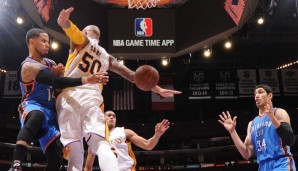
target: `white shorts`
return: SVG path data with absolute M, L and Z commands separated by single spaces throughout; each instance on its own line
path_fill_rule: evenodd
M 102 137 L 106 138 L 105 134 L 106 130 L 106 125 L 104 120 L 104 116 L 103 112 L 100 107 L 103 101 L 103 97 L 99 91 L 84 89 L 84 90 L 73 88 L 69 88 L 62 91 L 59 95 L 57 99 L 56 104 L 58 123 L 60 128 L 61 134 L 61 141 L 64 146 L 70 143 L 75 141 L 79 141 L 90 133 L 96 134 Z

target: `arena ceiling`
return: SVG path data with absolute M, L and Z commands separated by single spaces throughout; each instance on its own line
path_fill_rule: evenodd
M 56 20 L 61 9 L 72 6 L 76 9 L 70 18 L 82 29 L 89 24 L 94 24 L 99 26 L 102 32 L 101 45 L 117 58 L 132 60 L 149 60 L 160 59 L 164 57 L 170 57 L 174 61 L 179 59 L 183 63 L 189 63 L 187 58 L 192 58 L 190 63 L 196 66 L 199 64 L 211 64 L 216 67 L 220 66 L 225 67 L 237 67 L 265 67 L 274 68 L 282 64 L 297 60 L 298 34 L 297 0 L 257 0 L 247 1 L 242 17 L 237 25 L 224 8 L 225 0 L 177 0 L 175 1 L 163 0 L 157 2 L 156 7 L 144 9 L 128 9 L 128 1 L 124 0 L 92 0 L 76 1 L 70 0 L 60 1 L 56 0 L 48 1 L 18 0 L 14 1 L 0 0 L 1 12 L 4 16 L 1 20 L 0 34 L 2 37 L 1 42 L 1 66 L 15 67 L 19 60 L 18 56 L 23 56 L 27 54 L 26 46 L 24 43 L 24 35 L 29 28 L 34 27 L 40 27 L 48 31 L 51 35 L 53 39 L 57 39 L 63 43 L 62 48 L 67 49 L 69 40 L 63 33 L 62 29 L 58 27 Z M 174 40 L 176 45 L 172 48 L 150 47 L 142 48 L 134 46 L 124 46 L 120 48 L 111 46 L 118 40 L 126 39 L 125 34 L 121 36 L 122 32 L 126 33 L 128 27 L 134 27 L 126 24 L 126 19 L 121 14 L 130 16 L 139 15 L 144 18 L 149 17 L 153 18 L 156 26 L 155 18 L 157 20 L 163 18 L 159 30 L 166 30 L 158 34 L 163 35 L 167 35 L 166 40 Z M 22 26 L 17 25 L 13 22 L 16 14 L 21 14 L 27 17 L 27 23 Z M 213 53 L 212 59 L 205 61 L 202 57 L 202 49 L 211 46 Z M 222 43 L 228 36 L 232 36 L 233 48 L 229 51 L 222 49 Z M 264 26 L 258 26 L 255 22 L 257 15 L 262 15 L 266 18 Z M 67 55 L 67 50 L 63 51 L 58 59 L 64 61 Z M 174 20 L 174 26 L 162 23 L 170 20 Z M 173 18 L 167 18 L 167 14 L 175 16 Z M 135 39 L 135 34 L 132 38 L 128 36 L 130 40 Z M 51 4 L 41 4 L 45 2 L 51 2 Z M 114 22 L 110 22 L 112 17 L 114 17 Z M 112 24 L 119 23 L 117 27 Z M 238 2 L 234 0 L 233 3 Z

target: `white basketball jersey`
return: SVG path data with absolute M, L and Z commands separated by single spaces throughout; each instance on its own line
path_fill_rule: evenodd
M 131 144 L 130 142 L 126 142 L 126 136 L 124 131 L 124 127 L 115 127 L 110 133 L 110 142 L 112 146 L 112 147 L 116 147 L 117 158 L 118 164 L 120 171 L 131 171 L 135 170 L 136 160 L 135 156 L 131 148 Z
M 77 78 L 85 76 L 89 76 L 100 71 L 107 71 L 109 67 L 109 55 L 106 51 L 105 49 L 98 45 L 98 40 L 94 39 L 88 38 L 90 42 L 77 54 L 74 60 L 70 63 L 69 67 L 65 73 L 64 76 L 69 77 Z M 86 84 L 75 88 L 92 89 L 99 89 L 99 85 L 97 84 Z
M 106 127 L 103 113 L 100 107 L 101 104 L 103 104 L 102 89 L 102 84 L 84 84 L 84 85 L 66 88 L 61 92 L 57 98 L 56 102 L 56 106 L 59 126 L 61 133 L 61 141 L 65 147 L 69 143 L 76 141 L 81 140 L 82 137 L 86 136 L 90 133 L 93 133 L 102 137 L 106 138 Z M 77 78 L 85 76 L 89 76 L 100 71 L 107 71 L 109 67 L 109 55 L 103 48 L 98 45 L 98 40 L 88 38 L 90 42 L 78 53 L 75 52 L 73 60 L 68 60 L 67 66 L 69 66 L 64 75 L 67 77 Z

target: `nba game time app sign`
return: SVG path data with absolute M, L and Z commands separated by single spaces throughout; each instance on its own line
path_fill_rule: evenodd
M 167 10 L 144 10 L 140 11 L 130 10 L 120 10 L 110 10 L 108 20 L 109 40 L 108 44 L 110 53 L 170 53 L 174 53 L 176 48 L 175 39 L 175 15 L 174 10 L 169 9 Z

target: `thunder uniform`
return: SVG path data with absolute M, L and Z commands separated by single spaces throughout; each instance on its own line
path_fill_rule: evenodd
M 262 118 L 258 116 L 252 121 L 251 130 L 252 143 L 254 148 L 255 153 L 257 156 L 257 161 L 259 164 L 259 171 L 277 170 L 280 171 L 295 171 L 296 169 L 295 164 L 290 151 L 290 147 L 282 144 L 282 141 L 270 119 L 268 115 L 264 115 Z M 276 112 L 277 108 L 274 108 L 273 111 Z
M 55 104 L 54 90 L 52 86 L 39 83 L 34 81 L 27 83 L 23 83 L 20 73 L 21 69 L 18 74 L 18 80 L 19 80 L 23 98 L 19 106 L 19 110 L 21 127 L 23 127 L 27 114 L 32 111 L 35 110 L 41 111 L 45 116 L 46 122 L 42 126 L 41 130 L 37 134 L 35 138 L 39 139 L 39 142 L 44 153 L 50 142 L 60 135 L 56 117 Z M 36 61 L 29 57 L 28 57 L 21 63 L 23 64 L 26 62 L 31 62 L 37 64 L 42 67 L 43 70 L 47 72 L 51 72 L 51 68 L 56 64 L 53 61 L 45 57 L 44 60 L 47 64 L 47 66 L 40 63 Z
M 61 133 L 61 141 L 64 146 L 72 142 L 80 140 L 88 134 L 93 133 L 102 137 L 106 138 L 107 132 L 103 113 L 100 106 L 103 102 L 102 89 L 100 84 L 87 84 L 79 86 L 64 89 L 57 99 L 56 105 L 58 116 L 58 121 Z M 94 39 L 89 39 L 90 41 L 78 54 L 75 50 L 74 54 L 71 54 L 66 65 L 66 69 L 65 76 L 70 77 L 76 78 L 89 76 L 100 71 L 107 71 L 109 67 L 109 54 L 105 50 L 105 49 L 98 45 L 98 41 Z
M 110 142 L 115 148 L 115 152 L 117 155 L 118 166 L 120 171 L 135 171 L 136 161 L 136 159 L 131 147 L 131 142 L 129 142 L 126 140 L 126 136 L 123 127 L 115 127 L 110 133 Z

